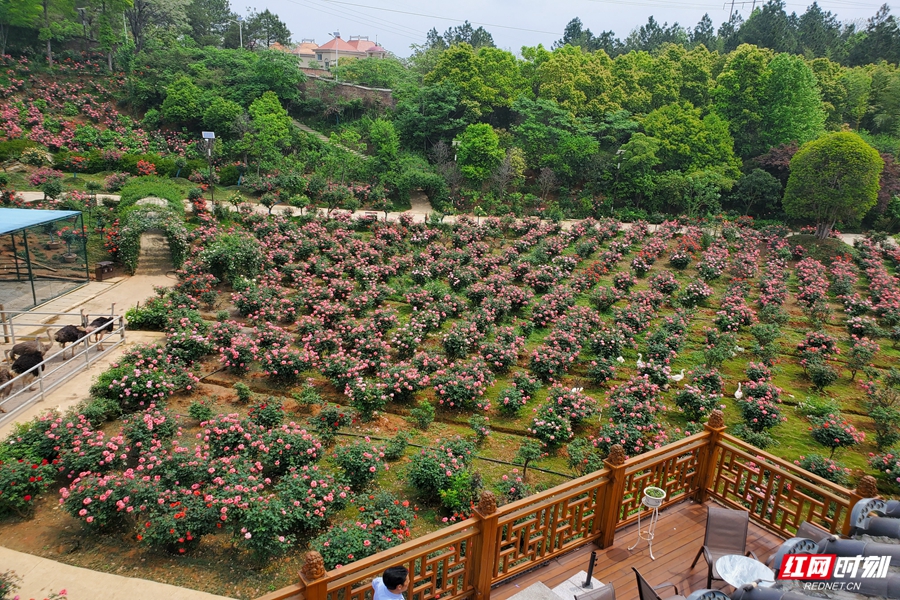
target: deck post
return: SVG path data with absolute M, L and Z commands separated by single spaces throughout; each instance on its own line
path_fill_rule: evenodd
M 481 493 L 479 501 L 474 510 L 474 516 L 480 520 L 480 535 L 476 538 L 477 542 L 474 554 L 473 584 L 475 589 L 475 595 L 478 600 L 489 600 L 490 598 L 494 567 L 496 563 L 499 512 L 498 514 L 495 495 L 490 491 L 486 490 Z
M 875 498 L 879 496 L 877 488 L 877 483 L 873 476 L 865 475 L 858 482 L 856 488 L 851 491 L 850 495 L 848 508 L 844 516 L 841 532 L 843 536 L 850 536 L 850 530 L 853 524 L 851 518 L 852 510 L 860 500 L 870 498 Z
M 625 453 L 621 445 L 616 444 L 611 447 L 608 457 L 603 461 L 609 470 L 609 482 L 605 487 L 605 493 L 600 510 L 601 525 L 602 529 L 599 543 L 601 548 L 606 548 L 612 545 L 614 541 L 615 533 L 625 488 Z
M 722 438 L 722 434 L 726 428 L 724 422 L 724 416 L 721 410 L 716 409 L 711 412 L 708 420 L 704 427 L 709 434 L 705 451 L 701 455 L 700 462 L 698 466 L 699 484 L 695 494 L 696 501 L 701 504 L 706 502 L 710 490 L 714 485 L 715 466 L 718 446 Z
M 328 582 L 323 559 L 320 553 L 314 551 L 310 551 L 305 554 L 303 567 L 300 572 L 300 578 L 305 587 L 303 595 L 304 600 L 327 600 L 328 592 L 327 586 Z

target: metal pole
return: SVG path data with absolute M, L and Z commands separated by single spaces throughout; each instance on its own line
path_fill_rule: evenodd
M 20 272 L 19 263 L 15 241 L 15 233 L 11 233 L 10 236 L 13 249 L 13 256 L 15 265 L 16 273 L 16 280 L 17 282 L 21 280 L 21 276 Z
M 240 19 L 238 20 L 239 28 L 239 32 L 240 46 L 242 50 L 243 48 L 242 33 L 242 20 Z
M 592 551 L 590 557 L 587 573 L 586 579 L 582 586 L 585 589 L 593 589 L 592 576 L 597 556 L 596 551 Z
M 90 271 L 88 259 L 87 244 L 87 233 L 85 228 L 83 211 L 79 216 L 81 221 L 82 237 L 82 250 L 84 254 L 85 262 L 86 278 L 86 282 L 90 282 Z
M 10 336 L 12 341 L 12 344 L 16 344 L 16 338 L 14 328 L 13 319 L 11 314 L 7 314 L 6 318 L 10 332 Z
M 9 338 L 7 326 L 6 321 L 6 315 L 3 304 L 0 304 L 0 322 L 2 322 L 3 335 L 4 339 L 4 343 L 9 343 Z
M 44 393 L 43 370 L 43 360 L 40 365 L 36 366 L 40 390 L 40 398 L 42 402 L 45 398 Z
M 27 230 L 23 229 L 23 239 L 26 258 L 26 264 L 28 268 L 29 279 L 32 291 L 34 306 L 37 306 L 36 293 L 34 286 L 34 279 L 33 272 L 31 266 L 30 252 L 28 247 L 27 236 Z

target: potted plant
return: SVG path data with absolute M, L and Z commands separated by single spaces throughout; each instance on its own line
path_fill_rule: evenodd
M 660 506 L 666 497 L 666 492 L 661 488 L 652 486 L 644 487 L 642 503 L 646 506 L 652 508 Z
M 59 238 L 55 223 L 51 223 L 44 224 L 43 228 L 43 232 L 48 235 L 48 241 L 46 244 L 46 248 L 50 250 L 56 250 L 62 247 L 62 242 Z
M 64 262 L 73 263 L 78 260 L 78 255 L 72 252 L 72 244 L 81 238 L 80 234 L 73 228 L 69 227 L 65 227 L 59 231 L 58 234 L 66 244 L 67 251 L 62 257 Z

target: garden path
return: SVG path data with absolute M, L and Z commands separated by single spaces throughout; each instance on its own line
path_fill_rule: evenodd
M 45 197 L 42 191 L 19 191 L 15 193 L 23 202 L 28 203 L 40 201 Z M 97 198 L 100 203 L 104 199 L 108 199 L 116 201 L 120 200 L 120 196 L 116 194 L 98 194 Z
M 100 572 L 73 566 L 36 556 L 0 547 L 0 562 L 4 570 L 11 569 L 22 579 L 19 593 L 24 598 L 38 598 L 45 597 L 50 593 L 66 590 L 69 600 L 156 600 L 163 598 L 170 600 L 227 600 L 226 597 L 142 579 Z

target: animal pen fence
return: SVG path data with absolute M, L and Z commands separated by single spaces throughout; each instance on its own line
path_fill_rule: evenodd
M 43 210 L 1 208 L 0 213 L 0 310 L 25 310 L 41 304 L 84 285 L 89 281 L 86 240 L 83 218 L 81 211 Z

